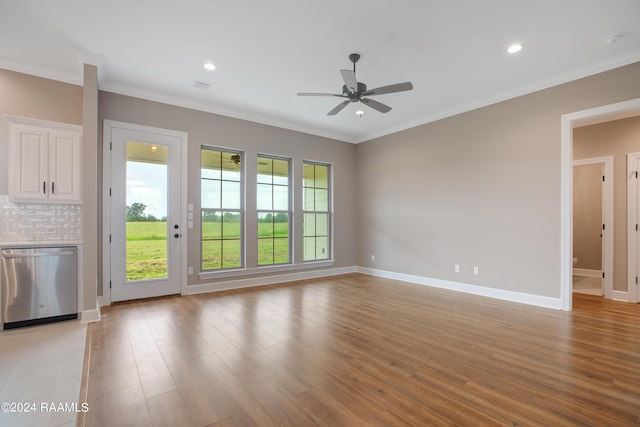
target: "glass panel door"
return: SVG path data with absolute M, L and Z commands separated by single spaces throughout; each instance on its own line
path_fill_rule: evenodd
M 111 301 L 117 301 L 180 293 L 183 230 L 181 230 L 181 138 L 180 133 L 135 126 L 122 123 L 123 128 L 115 127 L 111 129 L 112 148 L 111 153 L 111 181 L 110 214 L 111 238 L 110 251 Z

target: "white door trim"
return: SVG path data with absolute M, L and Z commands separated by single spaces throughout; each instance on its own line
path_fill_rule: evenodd
M 101 298 L 101 305 L 111 305 L 111 291 L 109 286 L 110 280 L 111 262 L 109 238 L 111 231 L 111 220 L 110 216 L 111 208 L 110 190 L 111 186 L 111 163 L 110 146 L 112 130 L 116 128 L 142 132 L 157 133 L 179 138 L 181 149 L 180 202 L 180 230 L 182 230 L 182 236 L 180 240 L 180 250 L 181 254 L 180 265 L 180 293 L 185 295 L 187 283 L 187 195 L 188 163 L 188 134 L 184 132 L 109 120 L 104 120 L 103 133 L 103 178 L 102 209 L 103 216 L 102 225 L 102 249 L 103 253 L 102 262 L 103 294 Z
M 603 289 L 605 298 L 609 299 L 613 299 L 613 279 L 614 257 L 614 189 L 613 183 L 614 181 L 613 169 L 614 161 L 613 156 L 604 156 L 604 157 L 576 160 L 573 162 L 573 166 L 581 166 L 598 164 L 603 165 L 603 174 L 605 178 L 602 187 L 602 220 L 605 225 L 604 230 L 602 230 L 602 271 L 606 273 L 603 282 Z
M 638 202 L 638 179 L 636 175 L 638 171 L 638 163 L 640 160 L 640 153 L 628 153 L 627 156 L 627 220 L 627 268 L 628 272 L 627 285 L 627 299 L 632 302 L 638 302 L 638 296 L 636 278 L 638 275 L 638 262 L 638 232 L 635 228 L 639 221 Z
M 573 189 L 573 129 L 577 127 L 631 117 L 640 115 L 640 98 L 566 114 L 561 116 L 561 177 L 560 187 L 561 191 L 560 234 L 560 296 L 562 310 L 568 311 L 572 310 L 572 235 L 573 223 L 572 219 Z

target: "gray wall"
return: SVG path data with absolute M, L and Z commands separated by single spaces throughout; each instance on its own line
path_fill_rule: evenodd
M 312 160 L 331 163 L 334 181 L 333 203 L 334 219 L 334 267 L 350 267 L 356 264 L 355 232 L 357 221 L 355 213 L 355 145 L 274 127 L 203 112 L 106 92 L 99 92 L 99 116 L 101 127 L 106 119 L 187 132 L 189 141 L 188 166 L 188 202 L 193 203 L 196 216 L 193 229 L 188 230 L 188 265 L 193 267 L 196 274 L 188 277 L 188 284 L 212 283 L 213 280 L 200 281 L 197 275 L 200 268 L 200 225 L 197 220 L 200 206 L 200 145 L 209 145 L 240 150 L 246 152 L 246 159 L 254 159 L 258 153 L 292 157 L 294 169 L 301 166 L 303 160 Z M 255 190 L 247 184 L 246 204 L 255 199 Z M 302 180 L 299 173 L 293 180 Z M 293 201 L 301 206 L 299 197 Z M 299 208 L 293 215 L 301 215 Z M 247 257 L 256 257 L 248 251 Z M 301 229 L 295 235 L 300 236 Z
M 599 164 L 573 166 L 573 257 L 578 260 L 574 267 L 578 268 L 602 271 L 602 240 L 601 236 L 602 230 L 602 187 L 603 165 Z
M 560 119 L 563 114 L 640 97 L 640 63 L 634 64 L 424 125 L 357 145 L 358 228 L 358 265 L 389 271 L 556 298 L 560 296 Z M 461 272 L 454 273 L 454 264 L 460 264 Z M 473 275 L 473 266 L 479 266 L 479 275 Z
M 627 291 L 627 180 L 626 176 L 627 170 L 627 154 L 640 152 L 640 116 L 593 125 L 574 129 L 574 160 L 613 155 L 614 159 L 613 171 L 614 175 L 614 261 L 613 284 L 614 290 Z

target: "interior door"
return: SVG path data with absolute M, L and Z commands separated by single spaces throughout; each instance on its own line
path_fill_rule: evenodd
M 180 293 L 182 249 L 181 210 L 181 137 L 154 131 L 150 128 L 133 128 L 112 126 L 111 131 L 111 156 L 110 223 L 111 301 L 119 301 Z
M 627 281 L 629 300 L 632 302 L 640 302 L 640 297 L 639 293 L 640 289 L 639 279 L 640 275 L 640 233 L 639 229 L 640 219 L 640 180 L 639 176 L 640 166 L 640 153 L 628 153 L 628 196 L 627 200 L 628 210 L 627 214 L 628 220 L 627 230 L 628 250 L 628 281 Z
M 632 157 L 635 168 L 635 186 L 630 186 L 635 192 L 635 202 L 631 208 L 634 211 L 632 215 L 628 215 L 635 223 L 635 234 L 630 223 L 628 226 L 628 236 L 629 241 L 635 241 L 635 263 L 630 262 L 628 269 L 633 269 L 635 277 L 633 280 L 629 276 L 628 283 L 628 288 L 629 300 L 632 302 L 640 302 L 640 284 L 638 279 L 640 275 L 640 231 L 638 231 L 640 220 L 640 187 L 639 183 L 640 159 L 640 153 L 633 153 Z M 633 233 L 635 239 L 631 238 L 629 234 Z

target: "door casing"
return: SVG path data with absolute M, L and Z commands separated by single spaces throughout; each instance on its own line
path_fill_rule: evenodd
M 640 262 L 640 240 L 638 235 L 640 231 L 636 228 L 640 220 L 640 199 L 639 195 L 640 189 L 639 179 L 637 174 L 640 169 L 640 153 L 627 153 L 627 256 L 627 268 L 628 272 L 627 281 L 627 290 L 629 302 L 640 302 L 638 295 L 638 281 Z

